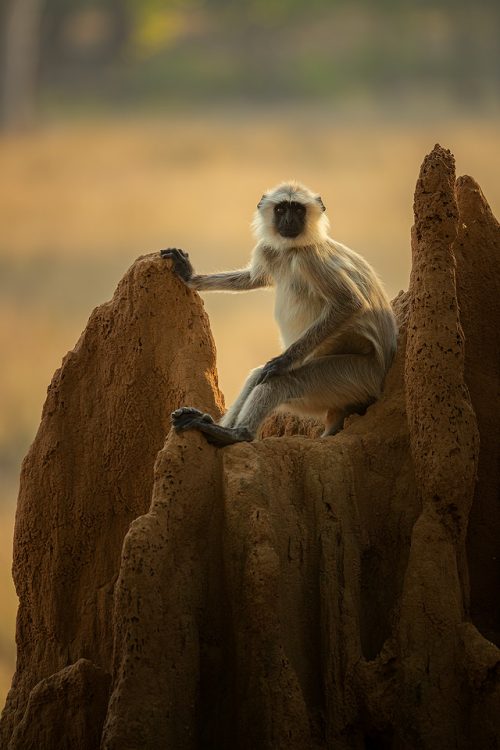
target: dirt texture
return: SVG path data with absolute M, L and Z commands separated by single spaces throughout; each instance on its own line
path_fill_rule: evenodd
M 453 155 L 437 145 L 424 161 L 415 190 L 411 285 L 392 302 L 400 325 L 399 347 L 381 399 L 362 416 L 352 415 L 339 435 L 318 439 L 319 424 L 277 414 L 265 424 L 261 439 L 217 451 L 197 433 L 169 434 L 169 412 L 178 405 L 191 404 L 217 414 L 224 408 L 217 386 L 213 340 L 198 295 L 183 288 L 166 263 L 151 255 L 138 261 L 123 279 L 111 303 L 97 308 L 75 350 L 68 355 L 50 387 L 39 433 L 24 465 L 16 528 L 14 570 L 19 599 L 17 670 L 1 723 L 2 746 L 10 749 L 196 750 L 369 750 L 488 750 L 500 747 L 499 428 L 500 229 L 477 185 L 468 177 L 455 180 Z
M 153 465 L 170 426 L 170 413 L 180 402 L 191 401 L 219 414 L 224 406 L 217 385 L 214 344 L 201 299 L 192 296 L 171 274 L 168 263 L 153 255 L 138 259 L 121 281 L 111 301 L 95 309 L 76 347 L 67 354 L 50 385 L 37 436 L 23 464 L 15 530 L 13 574 L 20 602 L 17 623 L 17 669 L 2 717 L 0 747 L 24 747 L 17 744 L 9 745 L 7 739 L 29 709 L 35 748 L 87 747 L 83 744 L 40 744 L 39 730 L 27 703 L 31 691 L 40 690 L 42 682 L 83 658 L 110 674 L 112 662 L 113 640 L 113 590 L 119 570 L 122 542 L 132 520 L 149 509 L 153 482 Z M 74 681 L 60 675 L 58 694 L 68 686 L 74 696 Z

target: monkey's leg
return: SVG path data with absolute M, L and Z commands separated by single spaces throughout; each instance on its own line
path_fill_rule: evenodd
M 350 415 L 353 414 L 364 415 L 367 409 L 376 399 L 371 397 L 361 404 L 353 404 L 348 406 L 341 410 L 337 409 L 329 409 L 326 415 L 325 424 L 325 430 L 321 437 L 331 436 L 337 434 L 342 429 L 344 420 Z
M 262 383 L 248 388 L 249 392 L 232 427 L 214 424 L 210 416 L 189 407 L 177 410 L 172 416 L 175 428 L 179 430 L 196 429 L 204 433 L 208 441 L 219 446 L 252 440 L 263 421 L 278 406 L 299 401 L 302 407 L 310 408 L 312 413 L 332 411 L 345 413 L 352 409 L 351 405 L 368 403 L 379 396 L 383 376 L 370 355 L 333 355 L 313 360 L 298 368 L 282 375 L 277 375 Z M 254 378 L 259 377 L 255 371 Z
M 236 423 L 240 412 L 246 400 L 258 381 L 262 368 L 262 366 L 251 371 L 240 393 L 237 397 L 235 401 L 225 414 L 219 421 L 218 424 L 224 427 L 233 427 Z
M 196 429 L 204 434 L 208 442 L 219 447 L 223 447 L 237 443 L 252 441 L 254 437 L 245 427 L 236 427 L 230 428 L 221 426 L 217 424 L 200 421 L 200 422 L 191 424 L 191 428 Z
M 345 413 L 349 411 L 350 405 L 367 403 L 376 398 L 379 394 L 383 376 L 370 355 L 332 355 L 313 360 L 298 368 L 282 375 L 275 376 L 253 388 L 238 416 L 235 427 L 244 427 L 254 436 L 265 418 L 278 406 L 289 403 L 293 407 L 294 400 L 300 402 L 301 408 L 310 409 L 312 414 L 333 409 L 337 415 L 337 422 L 329 427 L 340 427 L 340 412 Z
M 253 440 L 253 436 L 244 427 L 234 428 L 228 428 L 215 424 L 211 416 L 192 407 L 182 407 L 172 412 L 172 421 L 174 428 L 177 432 L 181 432 L 191 429 L 195 429 L 205 434 L 207 441 L 218 446 L 225 446 L 240 442 Z
M 344 420 L 348 414 L 348 411 L 341 409 L 329 409 L 327 412 L 325 422 L 325 429 L 321 437 L 331 436 L 337 434 L 342 429 Z
M 235 427 L 244 427 L 254 436 L 263 422 L 272 411 L 292 398 L 298 398 L 304 390 L 301 386 L 300 380 L 288 373 L 284 375 L 277 375 L 264 382 L 257 385 L 252 389 L 239 413 Z

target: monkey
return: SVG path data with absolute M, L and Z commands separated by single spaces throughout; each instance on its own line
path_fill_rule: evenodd
M 196 275 L 187 253 L 177 248 L 160 250 L 161 257 L 173 260 L 173 272 L 190 288 L 200 291 L 217 290 L 234 292 L 271 286 L 275 287 L 275 317 L 279 327 L 284 350 L 265 364 L 251 371 L 235 402 L 217 424 L 210 415 L 192 407 L 182 407 L 172 412 L 172 423 L 177 432 L 196 428 L 211 443 L 220 447 L 243 441 L 253 441 L 266 417 L 278 408 L 322 420 L 325 426 L 322 437 L 334 435 L 342 429 L 345 417 L 354 412 L 361 413 L 380 396 L 385 376 L 396 352 L 397 326 L 389 300 L 376 273 L 365 259 L 342 243 L 330 238 L 326 208 L 320 196 L 297 181 L 284 182 L 263 194 L 257 206 L 252 225 L 257 241 L 247 268 L 208 275 Z

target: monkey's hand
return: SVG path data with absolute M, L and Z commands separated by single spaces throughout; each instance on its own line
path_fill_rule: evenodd
M 163 259 L 173 259 L 173 270 L 185 283 L 189 282 L 194 274 L 194 270 L 189 260 L 189 255 L 180 249 L 174 248 L 161 249 L 160 254 Z
M 257 381 L 256 385 L 267 382 L 272 377 L 284 374 L 290 370 L 293 363 L 290 357 L 285 353 L 268 361 L 264 366 Z

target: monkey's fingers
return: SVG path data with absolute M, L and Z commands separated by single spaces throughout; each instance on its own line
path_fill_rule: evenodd
M 171 259 L 173 262 L 173 272 L 180 277 L 183 281 L 187 283 L 193 275 L 193 268 L 189 260 L 188 254 L 180 250 L 174 248 L 172 249 L 165 249 L 160 252 L 162 259 Z
M 189 258 L 189 254 L 180 249 L 176 248 L 166 248 L 159 251 L 162 258 L 178 258 L 182 259 L 185 258 Z

